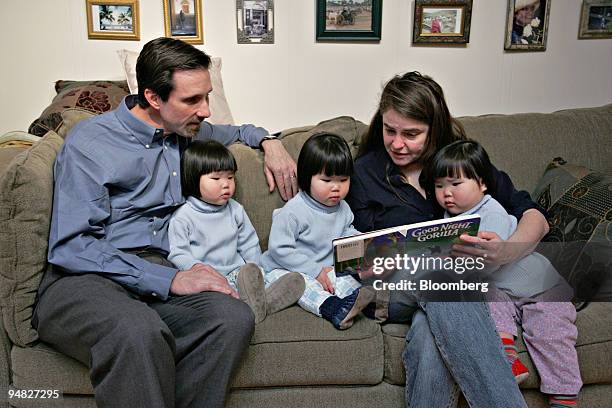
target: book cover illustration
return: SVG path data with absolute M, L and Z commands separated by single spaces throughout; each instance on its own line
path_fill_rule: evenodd
M 461 242 L 459 238 L 462 234 L 477 235 L 480 222 L 480 216 L 476 214 L 455 217 L 384 229 L 337 239 L 333 240 L 334 267 L 337 275 L 356 274 L 369 269 L 373 264 L 375 258 L 392 258 L 398 256 L 429 256 L 442 257 L 449 256 L 452 244 Z

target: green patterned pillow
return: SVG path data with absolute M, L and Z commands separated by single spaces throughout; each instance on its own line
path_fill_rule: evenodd
M 557 269 L 576 290 L 576 298 L 583 301 L 598 300 L 612 300 L 612 213 L 612 175 L 594 171 L 585 167 L 569 164 L 559 157 L 550 163 L 535 189 L 533 195 L 535 199 L 548 213 L 547 218 L 551 230 L 543 240 L 546 254 Z

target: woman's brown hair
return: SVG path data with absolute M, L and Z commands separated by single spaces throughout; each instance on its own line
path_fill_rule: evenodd
M 466 138 L 465 132 L 461 124 L 451 116 L 444 98 L 443 90 L 431 77 L 423 75 L 415 71 L 393 77 L 384 87 L 378 109 L 371 122 L 368 131 L 359 147 L 357 157 L 383 147 L 383 128 L 382 113 L 392 109 L 404 117 L 419 121 L 429 126 L 429 133 L 423 151 L 418 160 L 422 164 L 428 163 L 439 149 L 457 140 L 461 140 Z

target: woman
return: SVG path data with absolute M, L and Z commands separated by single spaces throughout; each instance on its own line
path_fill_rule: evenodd
M 441 218 L 442 212 L 434 197 L 428 197 L 419 182 L 421 171 L 429 162 L 438 149 L 456 140 L 466 138 L 463 127 L 450 116 L 441 87 L 432 79 L 417 72 L 411 72 L 391 79 L 384 88 L 379 106 L 358 153 L 349 194 L 346 199 L 355 215 L 355 226 L 360 232 Z M 420 302 L 416 309 L 414 303 L 403 299 L 400 293 L 392 292 L 388 320 L 396 322 L 412 322 L 407 337 L 407 345 L 403 358 L 407 369 L 406 392 L 406 405 L 411 407 L 456 406 L 459 388 L 472 408 L 489 407 L 526 407 L 504 356 L 486 305 L 478 302 Z M 508 241 L 516 244 L 502 246 L 500 237 L 490 232 L 482 232 L 476 237 L 462 236 L 467 243 L 478 243 L 479 247 L 459 247 L 459 251 L 469 255 L 484 256 L 490 262 L 507 263 L 530 251 L 547 231 L 546 219 L 526 192 L 517 192 L 506 173 L 495 170 L 495 188 L 490 193 L 512 214 L 520 219 L 517 231 Z

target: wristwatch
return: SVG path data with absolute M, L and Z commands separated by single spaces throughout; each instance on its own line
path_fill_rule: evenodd
M 263 149 L 262 145 L 264 141 L 271 140 L 278 140 L 278 136 L 280 132 L 271 135 L 267 135 L 263 137 L 259 144 L 259 149 L 262 150 L 264 150 Z

